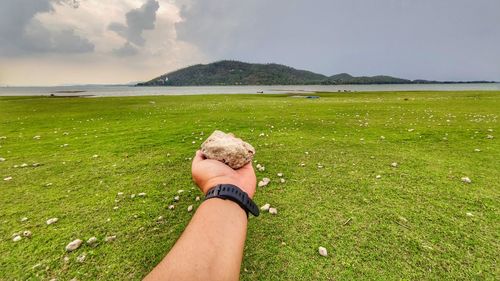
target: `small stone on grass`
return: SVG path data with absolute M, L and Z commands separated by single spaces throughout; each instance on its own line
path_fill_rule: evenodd
M 328 255 L 327 249 L 325 247 L 321 247 L 321 245 L 318 249 L 318 253 L 322 256 L 327 257 Z
M 77 239 L 73 241 L 68 244 L 65 248 L 67 252 L 70 252 L 75 250 L 79 248 L 83 242 L 81 239 Z

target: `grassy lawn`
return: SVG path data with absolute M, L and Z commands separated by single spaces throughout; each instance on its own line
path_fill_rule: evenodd
M 254 145 L 257 151 L 255 160 L 267 169 L 257 173 L 258 180 L 268 176 L 272 181 L 267 187 L 259 188 L 254 199 L 260 205 L 268 203 L 279 210 L 277 215 L 264 214 L 250 220 L 241 280 L 500 280 L 498 261 L 500 256 L 500 151 L 499 138 L 500 92 L 395 92 L 391 93 L 349 93 L 323 94 L 316 100 L 289 97 L 285 95 L 215 95 L 205 96 L 94 98 L 0 97 L 0 138 L 0 157 L 6 159 L 0 165 L 0 280 L 70 280 L 139 280 L 159 262 L 174 244 L 193 214 L 186 211 L 189 205 L 199 206 L 194 197 L 201 195 L 190 179 L 190 159 L 203 140 L 215 129 L 232 132 Z M 65 245 L 77 238 L 85 241 L 93 235 L 99 239 L 98 247 L 83 246 L 71 253 L 66 253 Z M 13 242 L 13 233 L 32 231 L 32 237 Z M 324 258 L 317 253 L 319 245 L 328 248 L 329 256 Z M 172 202 L 179 189 L 184 189 L 179 202 Z M 59 218 L 57 223 L 46 226 L 46 219 Z M 116 234 L 116 240 L 104 243 L 104 238 Z M 276 173 L 283 173 L 286 183 L 280 183 Z M 473 180 L 470 184 L 462 182 L 462 176 Z M 177 205 L 173 211 L 166 208 L 171 204 Z M 84 255 L 86 259 L 80 262 L 76 258 Z M 147 195 L 130 197 L 143 192 Z

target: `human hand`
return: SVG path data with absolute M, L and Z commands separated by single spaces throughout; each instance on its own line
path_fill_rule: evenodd
M 219 184 L 232 184 L 237 186 L 245 192 L 247 193 L 250 198 L 253 198 L 256 188 L 256 177 L 255 172 L 251 163 L 244 166 L 239 169 L 235 170 L 220 161 L 210 159 L 206 159 L 200 150 L 198 149 L 192 163 L 192 176 L 194 181 L 205 195 L 209 190 L 211 188 Z

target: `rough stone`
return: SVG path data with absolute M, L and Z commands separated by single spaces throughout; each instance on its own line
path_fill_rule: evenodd
M 206 158 L 221 161 L 234 169 L 238 169 L 251 162 L 255 154 L 255 150 L 253 146 L 236 137 L 232 134 L 227 134 L 221 131 L 216 130 L 212 134 L 201 146 L 201 150 Z
M 23 236 L 29 238 L 32 236 L 32 232 L 27 230 L 23 232 Z
M 318 253 L 322 256 L 327 257 L 328 255 L 327 249 L 325 247 L 321 247 L 321 245 L 318 249 Z
M 67 252 L 70 252 L 75 250 L 79 248 L 83 242 L 81 239 L 77 239 L 73 241 L 68 244 L 65 248 Z

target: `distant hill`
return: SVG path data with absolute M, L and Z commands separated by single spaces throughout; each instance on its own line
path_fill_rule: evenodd
M 299 70 L 288 66 L 277 64 L 255 64 L 236 61 L 225 60 L 207 64 L 198 64 L 168 73 L 155 78 L 149 81 L 137 84 L 137 86 L 214 86 L 237 85 L 320 85 L 353 84 L 382 84 L 441 83 L 436 81 L 416 80 L 410 80 L 381 75 L 370 77 L 366 76 L 356 77 L 346 73 L 337 74 L 329 77 L 324 75 L 304 70 Z

